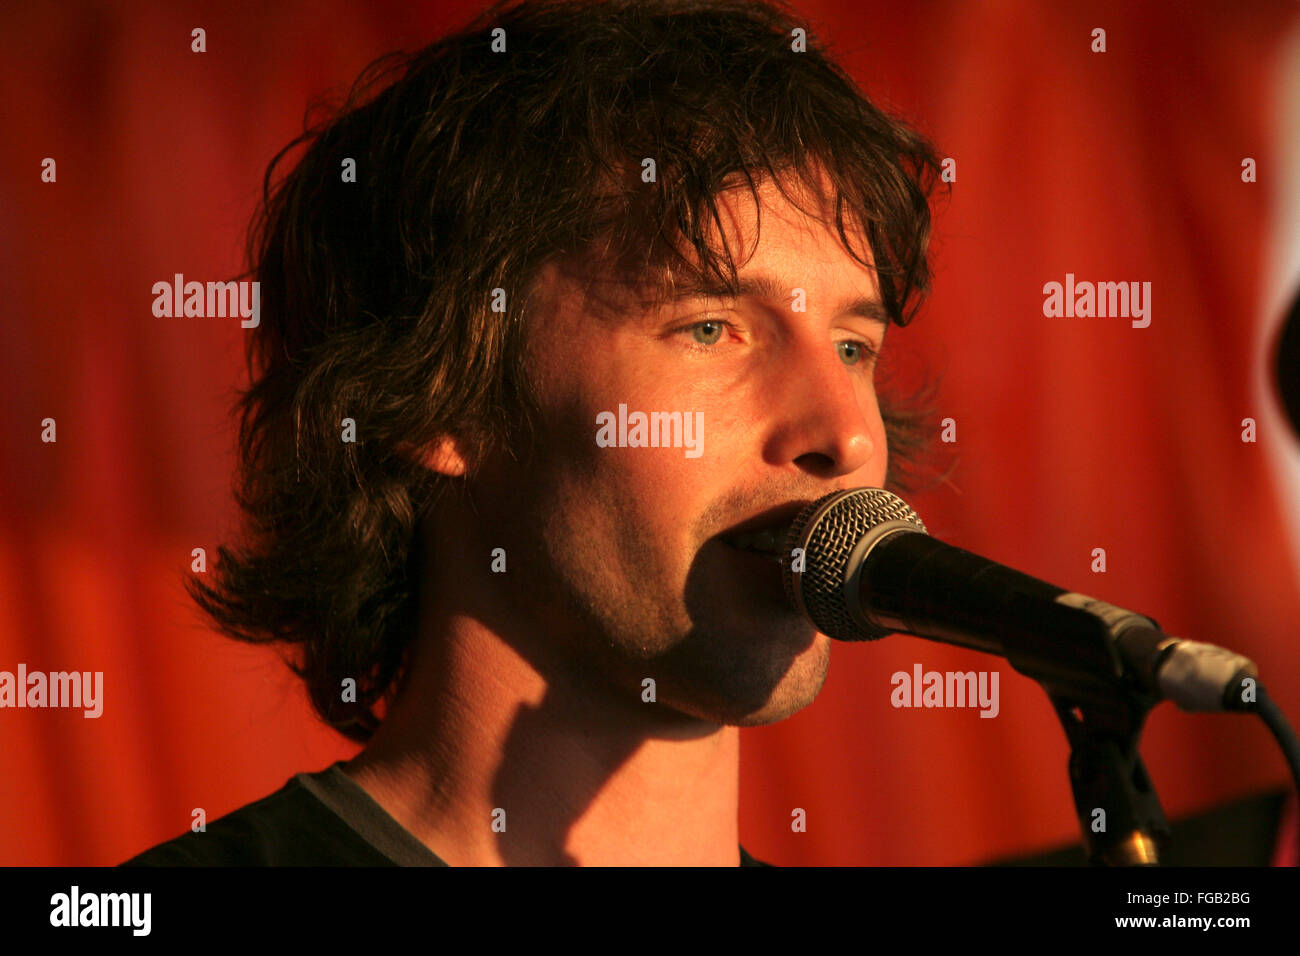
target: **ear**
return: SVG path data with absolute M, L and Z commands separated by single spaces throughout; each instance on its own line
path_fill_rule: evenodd
M 446 436 L 419 448 L 406 446 L 401 449 L 403 454 L 432 471 L 450 477 L 463 477 L 469 469 L 469 460 L 467 452 L 461 441 L 453 436 Z

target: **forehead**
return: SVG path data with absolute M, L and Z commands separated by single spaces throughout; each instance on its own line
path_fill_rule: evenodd
M 846 208 L 843 218 L 844 237 L 836 226 L 833 189 L 823 173 L 816 192 L 792 176 L 779 186 L 770 179 L 759 180 L 752 190 L 746 181 L 726 187 L 715 196 L 716 219 L 708 215 L 703 239 L 715 252 L 722 277 L 700 269 L 700 259 L 688 242 L 677 246 L 689 250 L 687 262 L 668 260 L 653 266 L 642 256 L 640 266 L 615 265 L 593 250 L 582 256 L 553 261 L 539 272 L 536 291 L 548 306 L 538 311 L 573 318 L 580 314 L 606 322 L 623 322 L 663 310 L 685 299 L 752 296 L 773 301 L 789 300 L 793 289 L 802 288 L 808 297 L 848 302 L 844 311 L 887 324 L 866 232 Z M 726 274 L 726 253 L 737 268 L 735 283 Z M 845 248 L 846 239 L 857 258 Z
M 744 180 L 720 192 L 716 198 L 717 220 L 708 223 L 707 240 L 712 247 L 730 251 L 739 279 L 748 274 L 769 277 L 788 287 L 832 283 L 837 279 L 859 285 L 863 290 L 879 291 L 870 265 L 874 262 L 864 230 L 846 208 L 843 218 L 844 237 L 836 225 L 833 185 L 824 173 L 817 173 L 812 185 L 795 176 L 786 176 L 779 184 L 770 178 L 761 179 L 752 190 Z M 664 276 L 663 287 L 683 289 L 696 285 L 712 286 L 711 277 L 701 277 L 697 268 Z M 845 239 L 863 263 L 856 260 L 844 246 Z

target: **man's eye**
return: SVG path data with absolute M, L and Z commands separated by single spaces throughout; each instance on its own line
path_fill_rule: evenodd
M 694 343 L 694 351 L 709 351 L 721 341 L 724 331 L 729 330 L 734 334 L 738 331 L 733 323 L 722 319 L 709 319 L 683 326 L 673 331 L 679 334 L 689 333 Z M 874 362 L 879 358 L 879 354 L 868 341 L 850 339 L 835 343 L 844 364 L 852 366 L 860 364 L 864 358 L 869 362 Z
M 874 361 L 879 358 L 879 353 L 871 347 L 869 343 L 858 340 L 845 340 L 837 343 L 842 359 L 846 365 L 857 365 L 864 357 L 869 361 Z
M 689 332 L 697 345 L 706 347 L 718 344 L 725 329 L 736 330 L 733 324 L 724 320 L 713 319 L 699 322 L 684 326 L 675 331 L 684 333 Z

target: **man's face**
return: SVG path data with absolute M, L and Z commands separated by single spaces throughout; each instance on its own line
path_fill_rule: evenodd
M 810 703 L 826 680 L 830 641 L 787 605 L 777 558 L 733 547 L 722 539 L 754 525 L 785 528 L 802 505 L 838 488 L 883 485 L 887 462 L 885 435 L 873 385 L 874 351 L 882 348 L 886 321 L 861 314 L 880 302 L 876 276 L 846 254 L 834 231 L 790 206 L 770 183 L 763 183 L 761 239 L 755 249 L 756 211 L 748 189 L 725 192 L 718 201 L 728 244 L 736 256 L 740 280 L 755 291 L 736 299 L 689 295 L 655 311 L 633 307 L 611 317 L 593 306 L 579 279 L 550 266 L 541 276 L 538 310 L 529 316 L 529 370 L 542 410 L 535 456 L 526 468 L 496 460 L 472 490 L 491 546 L 507 549 L 509 574 L 499 575 L 502 605 L 523 616 L 523 631 L 560 648 L 572 667 L 640 703 L 645 677 L 655 679 L 657 706 L 720 723 L 754 726 L 783 719 Z M 679 431 L 680 447 L 618 447 L 620 406 L 633 413 L 675 413 L 703 426 L 693 451 Z

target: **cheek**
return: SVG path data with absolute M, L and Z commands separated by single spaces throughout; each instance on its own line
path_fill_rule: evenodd
M 539 429 L 538 456 L 521 475 L 522 481 L 547 485 L 562 498 L 561 507 L 572 513 L 584 513 L 590 521 L 594 512 L 603 512 L 602 524 L 638 523 L 651 531 L 669 527 L 689 512 L 693 500 L 707 495 L 710 455 L 716 455 L 716 443 L 709 445 L 709 415 L 695 416 L 689 429 L 685 428 L 686 410 L 624 397 L 622 401 L 572 401 L 561 413 L 549 417 Z M 682 411 L 682 427 L 652 418 L 652 412 Z
M 884 487 L 888 466 L 888 457 L 889 453 L 886 429 L 879 408 L 874 391 L 871 392 L 869 408 L 871 438 L 875 452 L 865 469 L 867 473 L 861 483 L 869 487 Z
M 713 477 L 737 437 L 746 433 L 751 406 L 742 393 L 729 393 L 715 381 L 636 357 L 613 335 L 599 351 L 553 353 L 535 370 L 543 408 L 538 430 L 538 467 L 548 471 L 552 485 L 563 486 L 563 506 L 607 525 L 638 525 L 656 537 L 675 536 L 716 492 L 718 482 Z
M 616 447 L 599 449 L 598 480 L 605 486 L 615 490 L 617 506 L 627 514 L 636 516 L 649 529 L 666 530 L 677 526 L 698 512 L 700 501 L 706 499 L 713 484 L 705 458 L 686 458 L 684 448 Z

